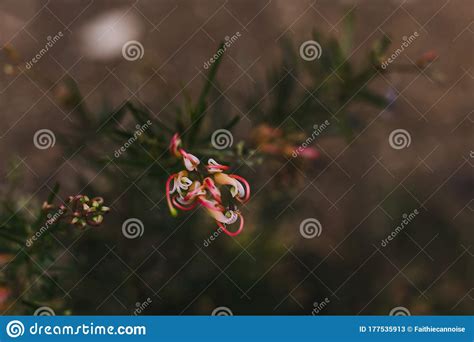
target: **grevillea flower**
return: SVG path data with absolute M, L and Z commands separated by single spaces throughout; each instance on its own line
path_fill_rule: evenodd
M 60 220 L 65 220 L 69 223 L 83 228 L 87 226 L 100 226 L 103 222 L 104 216 L 110 209 L 104 205 L 104 200 L 100 197 L 96 197 L 91 199 L 87 196 L 83 195 L 78 195 L 74 196 L 69 196 L 68 200 L 63 204 L 56 206 L 48 202 L 44 202 L 42 207 L 44 211 L 48 213 L 48 223 L 52 224 Z
M 179 150 L 179 151 L 183 157 L 183 161 L 185 166 L 187 170 L 192 171 L 196 171 L 198 166 L 200 163 L 199 159 L 195 156 L 191 154 L 186 152 L 182 149 Z
M 248 201 L 250 194 L 250 187 L 247 181 L 243 178 L 237 175 L 232 174 L 228 175 L 224 173 L 216 173 L 214 176 L 215 182 L 221 185 L 226 185 L 230 186 L 230 191 L 233 197 L 242 203 Z
M 182 156 L 184 164 L 187 170 L 192 171 L 196 171 L 198 166 L 200 162 L 198 158 L 192 154 L 188 153 L 180 147 L 182 143 L 182 142 L 177 132 L 176 134 L 174 134 L 171 140 L 169 149 L 172 154 L 176 157 L 181 158 Z
M 178 134 L 179 133 L 177 133 L 173 135 L 173 136 L 170 143 L 170 151 L 175 157 L 180 158 L 181 156 L 181 154 L 179 152 L 179 148 L 181 144 L 181 140 Z
M 241 203 L 248 202 L 250 195 L 250 187 L 248 182 L 242 177 L 238 175 L 224 173 L 229 169 L 229 166 L 223 165 L 213 159 L 209 159 L 202 172 L 198 170 L 200 163 L 199 159 L 195 156 L 185 151 L 181 146 L 182 142 L 178 134 L 174 134 L 170 143 L 170 151 L 173 156 L 181 158 L 186 169 L 174 174 L 170 175 L 166 183 L 166 193 L 168 206 L 172 215 L 176 216 L 178 212 L 177 209 L 185 211 L 194 209 L 198 205 L 204 208 L 211 217 L 215 219 L 216 223 L 224 232 L 230 236 L 236 236 L 243 230 L 244 224 L 244 220 L 239 210 L 236 209 L 234 204 L 226 206 L 223 203 L 222 191 L 226 189 L 230 192 L 232 198 Z M 236 229 L 229 230 L 227 226 L 238 225 Z

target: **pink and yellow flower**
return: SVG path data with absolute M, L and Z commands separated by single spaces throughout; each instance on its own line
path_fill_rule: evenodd
M 183 163 L 186 169 L 174 174 L 170 175 L 166 183 L 166 193 L 168 206 L 172 215 L 176 216 L 178 212 L 177 209 L 185 211 L 194 209 L 198 205 L 204 208 L 211 217 L 215 220 L 217 225 L 229 236 L 236 236 L 242 232 L 244 225 L 244 219 L 241 213 L 232 206 L 228 207 L 224 206 L 222 202 L 222 190 L 228 187 L 231 196 L 241 203 L 247 202 L 250 197 L 250 185 L 244 178 L 238 175 L 225 173 L 229 168 L 229 166 L 223 165 L 213 159 L 209 159 L 205 169 L 208 175 L 203 175 L 198 171 L 199 159 L 195 156 L 185 151 L 181 146 L 182 142 L 178 134 L 174 134 L 171 140 L 170 147 L 170 151 L 175 157 L 183 159 Z M 229 230 L 228 227 L 238 222 L 238 227 L 234 230 Z M 199 177 L 199 180 L 191 180 Z

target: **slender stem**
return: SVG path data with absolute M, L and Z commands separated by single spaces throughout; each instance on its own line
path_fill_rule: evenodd
M 6 229 L 3 227 L 0 228 L 0 237 L 2 237 L 12 242 L 18 243 L 18 244 L 23 246 L 25 243 L 25 241 L 20 239 L 19 237 L 16 237 L 8 234 L 2 231 L 1 230 L 2 229 Z

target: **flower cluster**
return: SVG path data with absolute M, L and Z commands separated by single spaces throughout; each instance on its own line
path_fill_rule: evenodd
M 104 214 L 108 212 L 110 209 L 103 205 L 104 201 L 101 197 L 90 198 L 84 195 L 77 195 L 75 196 L 69 196 L 68 200 L 63 204 L 56 206 L 45 201 L 43 205 L 43 210 L 48 211 L 46 212 L 56 211 L 54 215 L 50 220 L 56 221 L 62 219 L 67 220 L 68 223 L 79 226 L 81 228 L 88 226 L 98 226 L 102 224 L 104 218 Z
M 187 211 L 193 209 L 200 204 L 216 222 L 223 231 L 230 236 L 237 236 L 243 229 L 244 223 L 244 219 L 239 210 L 236 209 L 235 204 L 225 206 L 223 203 L 223 194 L 220 189 L 228 186 L 231 197 L 240 203 L 244 203 L 248 201 L 250 196 L 250 187 L 248 182 L 242 177 L 237 175 L 225 173 L 230 167 L 217 163 L 214 159 L 209 159 L 207 163 L 204 167 L 200 166 L 200 160 L 195 156 L 187 152 L 181 147 L 182 142 L 177 132 L 172 138 L 170 145 L 170 151 L 174 156 L 183 160 L 186 169 L 171 175 L 166 182 L 166 192 L 167 200 L 170 211 L 173 216 L 177 216 L 177 209 Z M 229 231 L 226 227 L 237 222 L 240 221 L 237 230 Z

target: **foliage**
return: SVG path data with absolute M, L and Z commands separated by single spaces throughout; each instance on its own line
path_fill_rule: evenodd
M 195 217 L 174 219 L 168 216 L 164 203 L 166 178 L 182 169 L 181 162 L 168 153 L 169 143 L 173 134 L 179 133 L 190 152 L 199 154 L 203 159 L 214 158 L 246 173 L 251 169 L 260 167 L 264 161 L 288 156 L 289 151 L 311 134 L 309 128 L 326 120 L 334 122 L 333 134 L 341 135 L 350 140 L 363 119 L 354 116 L 350 109 L 358 103 L 369 104 L 381 108 L 389 104 L 385 98 L 370 88 L 370 84 L 382 71 L 379 66 L 389 45 L 389 38 L 383 37 L 377 41 L 360 67 L 352 59 L 352 17 L 348 16 L 343 39 L 338 40 L 313 31 L 312 38 L 324 46 L 324 52 L 317 63 L 303 61 L 297 54 L 298 49 L 288 40 L 283 45 L 283 56 L 281 64 L 270 71 L 267 85 L 258 84 L 252 96 L 245 100 L 253 123 L 259 124 L 252 132 L 261 132 L 262 127 L 269 127 L 269 138 L 262 139 L 267 144 L 273 144 L 278 148 L 262 150 L 262 140 L 249 138 L 233 145 L 232 149 L 216 150 L 210 144 L 212 134 L 216 127 L 221 95 L 214 92 L 218 69 L 224 57 L 219 58 L 210 69 L 198 98 L 193 102 L 185 92 L 183 103 L 167 107 L 163 113 L 152 113 L 145 105 L 126 101 L 118 109 L 95 111 L 87 108 L 76 84 L 70 80 L 65 83 L 58 99 L 62 104 L 75 112 L 75 119 L 68 132 L 57 137 L 67 157 L 74 155 L 76 160 L 82 160 L 85 168 L 101 174 L 106 184 L 86 184 L 87 193 L 99 193 L 105 197 L 120 199 L 115 205 L 109 227 L 119 227 L 123 218 L 140 216 L 144 218 L 145 226 L 156 228 L 150 236 L 160 239 L 159 248 L 167 250 L 166 255 L 188 255 L 196 246 L 196 242 L 206 238 L 213 232 Z M 45 210 L 37 206 L 32 219 L 17 197 L 7 191 L 0 210 L 0 223 L 1 250 L 5 260 L 1 275 L 3 287 L 12 292 L 10 297 L 19 299 L 25 306 L 16 306 L 14 300 L 5 308 L 8 312 L 25 313 L 38 306 L 47 305 L 63 313 L 68 312 L 67 296 L 59 290 L 64 279 L 75 271 L 66 261 L 56 263 L 65 244 L 62 239 L 72 241 L 71 230 L 79 234 L 68 221 L 58 220 L 29 248 L 24 248 L 25 241 L 39 230 L 47 219 Z M 252 254 L 260 261 L 246 260 L 234 273 L 241 284 L 251 285 L 256 274 L 262 274 L 274 260 L 268 256 L 283 254 L 283 250 L 274 241 L 279 238 L 272 227 L 254 219 L 254 225 L 259 227 L 241 237 L 240 242 L 230 238 L 217 244 L 215 249 L 207 252 L 213 260 L 241 253 L 241 243 L 248 244 L 262 234 L 252 248 Z M 181 295 L 191 283 L 207 282 L 206 273 L 192 270 L 184 274 L 185 284 L 181 289 L 172 288 L 168 290 L 163 310 L 175 313 L 175 307 L 184 307 L 186 303 Z M 151 265 L 143 265 L 144 271 L 154 275 L 156 268 L 160 270 L 159 279 L 169 279 L 180 266 L 177 261 L 168 262 L 158 259 Z M 232 130 L 240 122 L 241 116 L 226 117 L 217 127 Z M 132 283 L 130 290 L 138 301 L 148 294 L 148 289 Z M 260 221 L 266 220 L 263 212 L 283 198 L 272 198 L 260 207 Z M 89 260 L 100 258 L 97 251 L 84 249 Z M 178 244 L 165 245 L 171 233 L 177 235 Z M 49 205 L 58 196 L 58 187 L 55 187 L 47 201 Z M 105 234 L 101 239 L 117 239 L 116 230 Z M 226 293 L 226 284 L 220 281 L 216 284 L 222 293 Z M 124 143 L 132 141 L 123 153 L 116 153 Z M 73 302 L 87 303 L 86 293 Z M 108 280 L 119 275 L 107 274 L 98 279 Z M 142 255 L 139 250 L 124 252 L 134 256 Z M 145 207 L 149 200 L 155 204 L 147 212 Z M 142 189 L 154 189 L 145 195 L 145 201 Z M 127 192 L 126 199 L 120 198 L 124 188 Z M 302 126 L 308 131 L 304 135 L 300 135 Z M 268 284 L 269 291 L 279 291 Z M 232 300 L 230 293 L 222 298 Z M 146 124 L 147 128 L 135 133 Z

